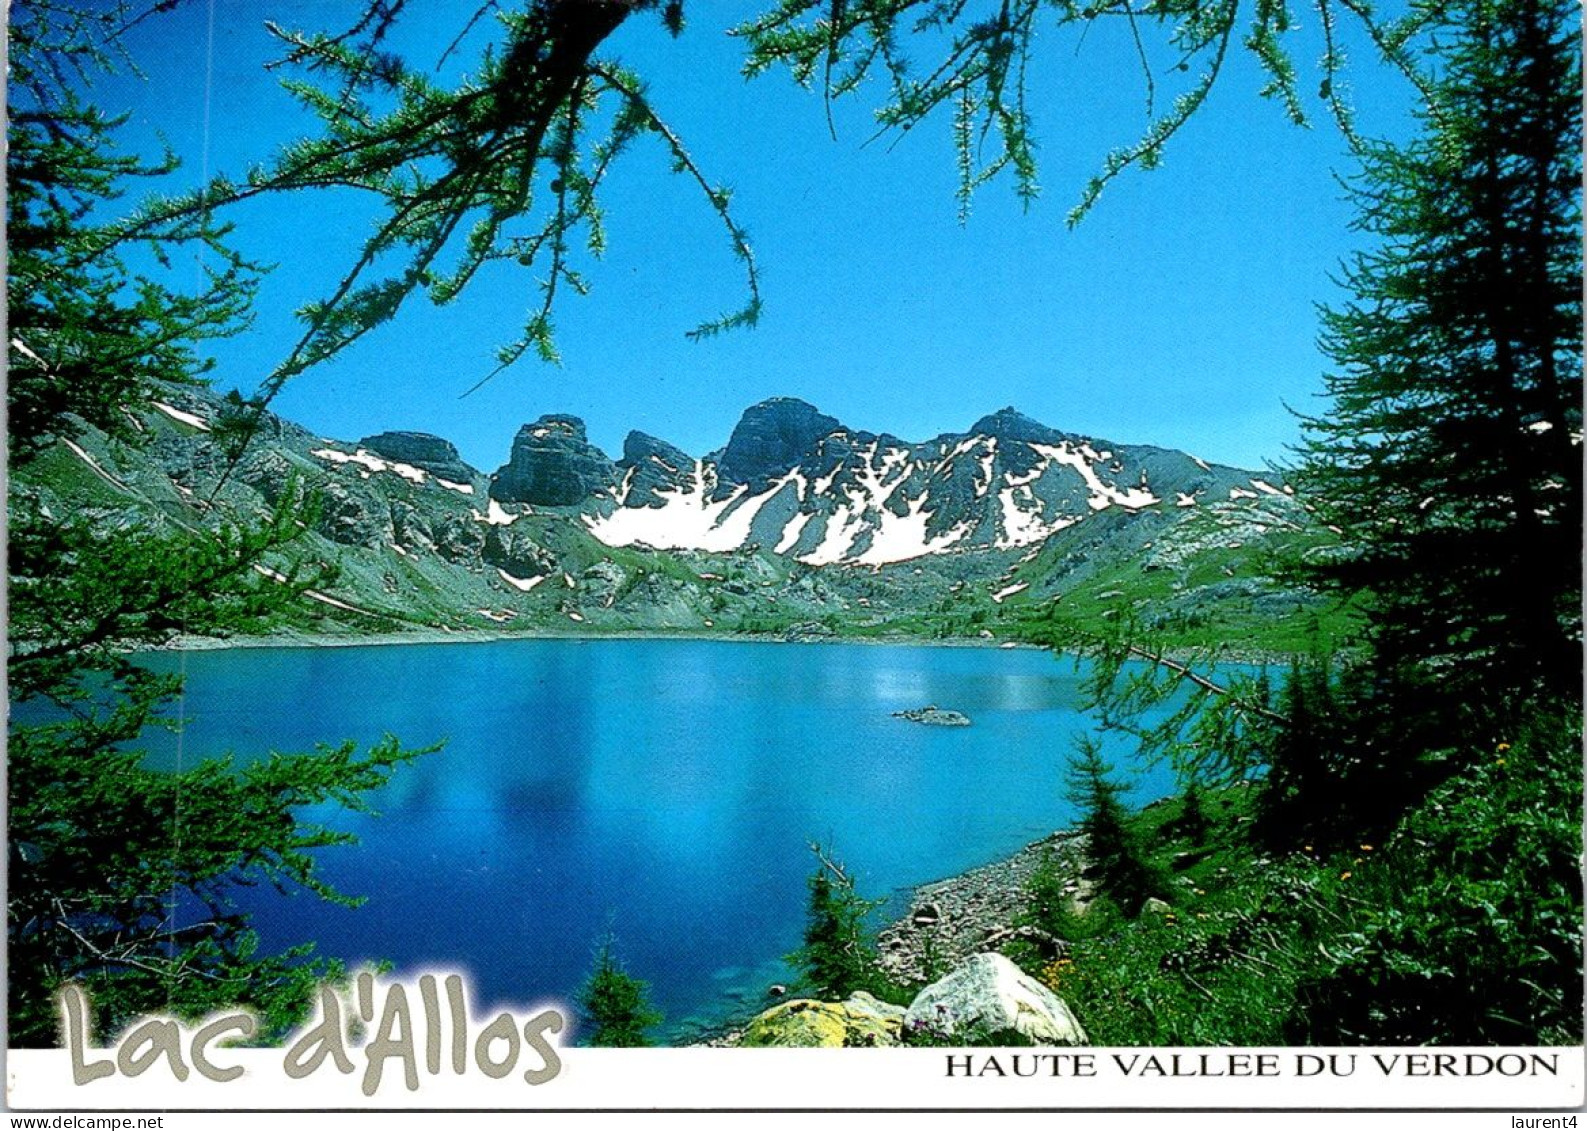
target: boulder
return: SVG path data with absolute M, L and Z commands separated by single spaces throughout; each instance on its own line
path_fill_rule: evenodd
M 741 1041 L 743 1047 L 885 1047 L 898 1045 L 905 1012 L 903 1008 L 881 1002 L 862 990 L 841 1003 L 798 999 L 777 1004 L 754 1018 L 745 1029 Z
M 446 481 L 461 484 L 471 483 L 478 473 L 463 462 L 457 449 L 451 442 L 429 433 L 402 431 L 387 431 L 363 438 L 358 446 L 386 459 L 416 467 Z
M 968 959 L 943 978 L 922 990 L 908 1008 L 904 1021 L 905 1031 L 940 1038 L 991 1038 L 1012 1030 L 1038 1045 L 1075 1045 L 1088 1043 L 1087 1034 L 1064 1002 L 1047 988 L 1023 972 L 1009 959 L 997 953 L 980 953 Z
M 521 428 L 514 440 L 509 461 L 493 475 L 488 494 L 499 501 L 545 506 L 577 506 L 599 490 L 613 488 L 619 478 L 616 466 L 600 450 L 589 444 L 583 422 L 576 417 L 551 414 Z
M 885 1002 L 864 991 L 855 991 L 843 1004 L 852 1020 L 848 1045 L 878 1046 L 898 1043 L 906 1011 L 905 1007 Z

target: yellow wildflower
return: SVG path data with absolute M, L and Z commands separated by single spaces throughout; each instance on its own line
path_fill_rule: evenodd
M 1340 880 L 1347 880 L 1352 877 L 1352 872 L 1347 870 L 1340 874 Z

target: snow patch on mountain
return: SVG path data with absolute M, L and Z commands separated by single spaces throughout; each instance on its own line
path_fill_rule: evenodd
M 1060 515 L 1050 520 L 1042 519 L 1046 504 L 1034 494 L 1029 484 L 1029 477 L 1017 484 L 1011 476 L 1007 481 L 1010 485 L 999 492 L 1001 534 L 994 543 L 998 548 L 1005 549 L 1040 543 L 1053 534 L 1080 521 L 1080 517 Z
M 656 437 L 631 433 L 622 461 L 614 465 L 584 440 L 583 423 L 572 417 L 546 417 L 520 434 L 526 442 L 513 471 L 529 485 L 547 478 L 567 453 L 531 445 L 550 420 L 568 439 L 579 459 L 610 469 L 610 476 L 587 487 L 579 521 L 605 546 L 728 552 L 760 547 L 810 566 L 859 565 L 875 568 L 942 553 L 1038 546 L 1053 535 L 1112 507 L 1132 512 L 1159 506 L 1164 498 L 1181 508 L 1227 492 L 1232 500 L 1290 493 L 1247 472 L 1211 465 L 1183 453 L 1157 448 L 1120 446 L 1057 431 L 1007 408 L 977 422 L 969 434 L 943 435 L 919 445 L 845 427 L 800 400 L 775 398 L 748 409 L 725 449 L 696 460 Z
M 415 484 L 423 484 L 428 476 L 426 472 L 409 464 L 382 459 L 361 448 L 353 453 L 346 453 L 326 448 L 314 450 L 310 454 L 325 461 L 340 464 L 354 464 L 366 470 L 360 473 L 364 475 L 389 471 Z
M 850 507 L 842 506 L 825 519 L 825 528 L 822 540 L 815 549 L 799 557 L 799 561 L 811 565 L 824 565 L 837 564 L 845 559 L 864 528 L 861 516 Z
M 1147 487 L 1122 488 L 1103 482 L 1093 466 L 1102 458 L 1086 443 L 1077 451 L 1066 441 L 1058 446 L 1034 443 L 1028 445 L 1051 463 L 1068 466 L 1080 474 L 1090 492 L 1088 504 L 1093 511 L 1099 511 L 1115 505 L 1137 510 L 1160 502 Z
M 210 425 L 204 420 L 195 414 L 181 410 L 160 401 L 150 401 L 152 406 L 169 417 L 196 429 L 206 432 L 210 431 Z
M 794 482 L 793 475 L 783 477 L 761 495 L 748 497 L 749 487 L 741 485 L 724 498 L 714 501 L 708 497 L 713 483 L 703 462 L 698 462 L 690 479 L 675 490 L 658 492 L 661 506 L 626 506 L 627 479 L 618 498 L 618 506 L 608 514 L 585 515 L 582 522 L 595 538 L 610 547 L 643 546 L 666 550 L 689 549 L 723 552 L 739 549 L 747 542 L 754 518 L 764 504 Z
M 885 510 L 880 512 L 880 524 L 874 533 L 869 547 L 856 559 L 860 564 L 876 566 L 910 560 L 930 554 L 944 552 L 963 539 L 970 532 L 969 524 L 961 524 L 932 539 L 926 529 L 932 514 L 926 510 L 928 496 L 923 494 L 908 502 L 906 513 L 901 516 Z
M 807 512 L 800 512 L 792 519 L 784 529 L 780 538 L 773 551 L 776 555 L 786 554 L 794 548 L 813 515 Z
M 498 568 L 497 572 L 501 579 L 521 591 L 526 592 L 532 591 L 536 586 L 546 580 L 547 575 L 542 575 L 530 578 L 520 578 L 510 574 L 504 569 Z

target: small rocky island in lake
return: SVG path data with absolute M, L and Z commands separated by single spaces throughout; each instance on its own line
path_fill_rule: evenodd
M 923 724 L 941 726 L 969 726 L 971 721 L 965 714 L 954 710 L 938 708 L 934 704 L 921 708 L 894 712 L 892 716 Z

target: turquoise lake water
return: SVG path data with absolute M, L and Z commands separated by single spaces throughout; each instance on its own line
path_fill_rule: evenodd
M 800 944 L 813 839 L 828 844 L 856 875 L 863 894 L 882 896 L 995 859 L 1072 822 L 1074 810 L 1063 798 L 1064 763 L 1085 720 L 1076 712 L 1078 677 L 1073 662 L 1036 650 L 658 640 L 612 640 L 234 650 L 159 655 L 149 665 L 186 672 L 185 727 L 152 746 L 161 764 L 231 751 L 241 758 L 349 739 L 367 743 L 391 732 L 413 747 L 445 740 L 443 749 L 402 770 L 371 800 L 379 816 L 318 810 L 308 814 L 358 834 L 359 845 L 322 851 L 323 876 L 343 891 L 369 897 L 357 910 L 254 888 L 243 899 L 270 948 L 314 940 L 330 956 L 390 959 L 401 972 L 445 966 L 469 971 L 480 1006 L 570 1002 L 588 971 L 596 941 L 610 928 L 629 972 L 646 979 L 675 1039 L 697 1025 L 758 1007 L 767 984 L 790 977 L 780 958 Z M 970 728 L 934 728 L 890 717 L 893 711 L 930 704 L 956 708 L 974 719 Z M 1164 768 L 1134 777 L 1136 803 L 1172 793 L 1172 775 Z

